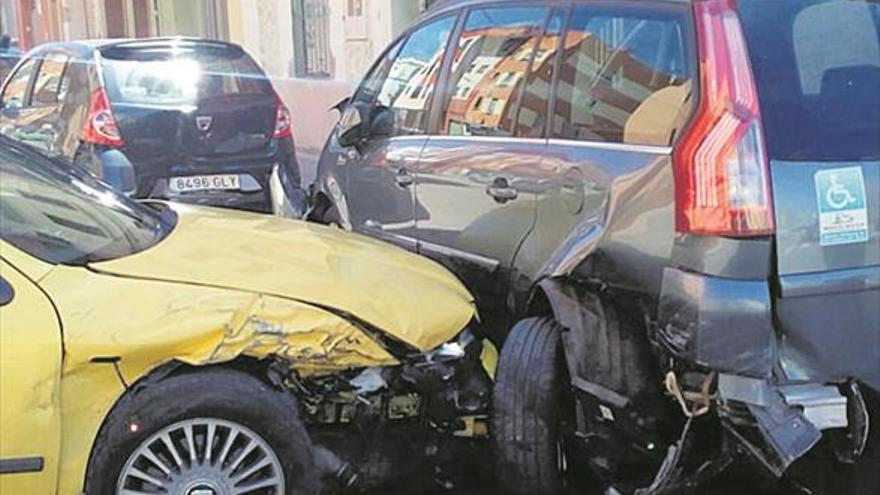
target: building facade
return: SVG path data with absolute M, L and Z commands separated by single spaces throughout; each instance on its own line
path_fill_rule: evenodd
M 242 44 L 273 76 L 336 79 L 352 83 L 358 80 L 369 64 L 390 41 L 412 23 L 429 4 L 431 0 L 4 0 L 0 6 L 0 32 L 12 35 L 24 51 L 46 41 L 98 38 L 140 38 L 154 36 L 193 36 L 233 41 Z
M 337 117 L 328 108 L 349 94 L 373 61 L 389 43 L 407 28 L 435 0 L 1 0 L 0 5 L 0 30 L 18 40 L 21 49 L 26 50 L 47 41 L 107 38 L 140 38 L 158 36 L 192 36 L 231 41 L 242 45 L 273 79 L 274 87 L 295 114 L 309 115 L 309 125 L 295 126 L 298 146 L 306 150 L 318 150 Z

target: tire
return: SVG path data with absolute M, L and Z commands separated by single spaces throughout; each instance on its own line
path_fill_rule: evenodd
M 333 205 L 326 209 L 326 210 L 322 216 L 321 223 L 333 227 L 337 228 L 342 229 L 342 222 L 340 214 L 336 206 Z
M 566 399 L 568 395 L 568 384 L 560 337 L 561 327 L 551 318 L 530 318 L 518 322 L 510 332 L 500 355 L 496 377 L 492 428 L 496 463 L 496 477 L 502 494 L 538 495 L 555 494 L 562 492 L 564 484 L 562 449 L 563 434 L 560 425 L 570 404 Z
M 311 442 L 298 414 L 298 404 L 292 396 L 275 389 L 248 374 L 224 368 L 212 368 L 171 377 L 128 394 L 121 399 L 106 420 L 96 440 L 87 469 L 85 488 L 87 495 L 116 495 L 121 472 L 131 473 L 131 466 L 143 470 L 145 457 L 134 454 L 144 452 L 145 445 L 150 445 L 149 452 L 171 467 L 177 478 L 166 476 L 153 463 L 151 475 L 175 488 L 170 495 L 178 495 L 177 483 L 183 466 L 193 469 L 230 465 L 243 450 L 244 440 L 248 439 L 257 447 L 242 458 L 241 468 L 231 474 L 237 475 L 265 460 L 271 464 L 237 482 L 250 484 L 273 476 L 277 467 L 281 469 L 286 495 L 314 494 L 319 490 Z M 170 431 L 169 438 L 178 438 L 181 464 L 175 464 L 170 450 L 163 448 L 160 435 Z M 197 464 L 190 461 L 184 435 L 187 427 L 194 436 Z M 207 462 L 206 436 L 208 431 L 214 431 L 211 463 Z M 216 462 L 222 456 L 226 441 L 233 436 L 239 440 L 227 451 L 226 462 Z M 126 483 L 138 481 L 127 476 Z

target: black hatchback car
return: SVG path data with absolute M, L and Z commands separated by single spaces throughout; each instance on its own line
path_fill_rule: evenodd
M 441 3 L 385 51 L 348 102 L 320 160 L 311 217 L 402 245 L 446 264 L 475 293 L 485 332 L 503 345 L 496 379 L 493 426 L 497 472 L 503 494 L 552 494 L 590 470 L 606 493 L 683 493 L 740 460 L 823 493 L 877 494 L 880 478 L 878 392 L 880 388 L 880 3 L 873 0 L 587 0 L 531 1 L 453 0 Z
M 290 113 L 272 87 L 267 75 L 240 46 L 226 42 L 181 38 L 49 43 L 32 50 L 19 62 L 0 92 L 0 133 L 34 146 L 50 155 L 64 157 L 88 169 L 111 184 L 138 198 L 157 198 L 262 211 L 272 211 L 271 182 L 278 181 L 275 190 L 298 195 L 299 172 L 295 156 Z

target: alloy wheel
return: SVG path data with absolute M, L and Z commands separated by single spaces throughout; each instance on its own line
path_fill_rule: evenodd
M 285 482 L 281 463 L 269 444 L 255 432 L 244 426 L 231 421 L 212 418 L 198 418 L 180 421 L 164 428 L 140 444 L 129 457 L 120 473 L 117 484 L 117 495 L 280 495 L 284 494 Z

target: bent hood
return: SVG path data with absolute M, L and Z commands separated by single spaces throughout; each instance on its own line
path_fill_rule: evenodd
M 318 225 L 235 211 L 174 204 L 173 208 L 179 216 L 178 224 L 166 239 L 146 251 L 115 260 L 90 264 L 90 269 L 111 275 L 219 287 L 287 298 L 331 308 L 353 315 L 416 349 L 429 350 L 451 339 L 461 331 L 475 315 L 473 298 L 461 283 L 445 269 L 431 261 L 387 244 L 362 236 Z

